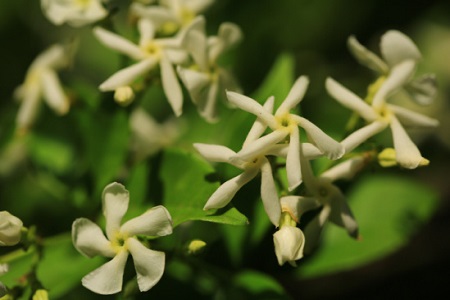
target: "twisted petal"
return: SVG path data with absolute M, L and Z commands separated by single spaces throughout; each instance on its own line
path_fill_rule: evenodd
M 286 98 L 279 107 L 276 112 L 275 115 L 281 115 L 287 113 L 293 108 L 300 103 L 303 98 L 306 91 L 309 83 L 309 79 L 305 76 L 302 76 L 297 79 Z
M 116 34 L 104 29 L 100 27 L 95 27 L 93 30 L 94 35 L 106 46 L 110 48 L 126 55 L 133 59 L 140 60 L 144 58 L 144 54 L 139 47 L 128 40 Z
M 331 182 L 341 179 L 351 180 L 357 172 L 358 173 L 364 166 L 365 162 L 365 158 L 362 156 L 357 156 L 340 163 L 334 166 L 326 171 L 319 176 L 322 178 L 327 178 Z
M 384 61 L 378 56 L 360 44 L 354 36 L 350 36 L 347 41 L 347 45 L 350 51 L 357 60 L 361 64 L 371 69 L 380 74 L 387 74 L 389 71 L 388 67 Z
M 393 105 L 388 105 L 389 108 L 394 112 L 396 116 L 403 124 L 407 124 L 411 126 L 428 127 L 436 127 L 439 125 L 439 121 L 437 120 L 424 115 L 404 108 L 399 106 Z
M 238 107 L 243 110 L 253 114 L 259 118 L 263 122 L 268 126 L 275 130 L 278 125 L 278 123 L 273 115 L 268 112 L 264 107 L 254 100 L 248 97 L 231 91 L 226 91 L 227 97 L 230 102 Z
M 273 235 L 273 239 L 275 248 L 275 253 L 277 257 L 278 262 L 281 267 L 285 262 L 289 262 L 292 266 L 296 266 L 296 260 L 303 258 L 303 251 L 305 240 L 303 233 L 299 228 L 291 226 L 284 226 Z
M 410 169 L 414 169 L 418 167 L 420 163 L 424 158 L 422 157 L 420 152 L 416 145 L 412 141 L 400 123 L 395 116 L 392 116 L 390 125 L 393 137 L 394 149 L 395 147 L 397 162 L 403 167 Z
M 283 211 L 288 212 L 295 220 L 298 224 L 303 213 L 320 207 L 321 206 L 315 197 L 291 196 L 285 196 L 280 199 L 281 206 Z
M 182 113 L 183 98 L 181 88 L 172 65 L 168 59 L 163 56 L 160 61 L 161 71 L 161 75 L 162 83 L 165 94 L 168 99 L 168 101 L 172 108 L 176 116 L 180 116 Z
M 87 219 L 83 218 L 79 218 L 74 221 L 72 225 L 72 241 L 75 248 L 82 254 L 90 258 L 97 255 L 101 255 L 107 257 L 114 257 L 115 253 L 111 245 L 110 241 L 107 240 L 99 226 L 91 221 Z
M 326 88 L 329 94 L 344 106 L 359 114 L 363 118 L 368 122 L 372 122 L 378 118 L 378 114 L 363 100 L 355 94 L 331 78 L 326 78 Z
M 379 108 L 386 102 L 386 98 L 400 88 L 404 86 L 411 77 L 415 70 L 416 62 L 412 60 L 406 60 L 394 66 L 393 66 L 389 75 L 374 96 L 372 104 L 372 107 Z
M 231 157 L 236 155 L 236 153 L 232 150 L 224 146 L 207 144 L 195 143 L 193 146 L 201 155 L 209 161 L 214 162 L 228 162 L 228 161 Z
M 159 205 L 147 211 L 143 214 L 124 223 L 120 229 L 124 233 L 128 234 L 130 236 L 138 235 L 157 236 L 163 236 L 168 235 L 172 233 L 172 220 L 170 214 L 164 206 Z
M 421 55 L 417 47 L 409 37 L 400 32 L 396 30 L 390 30 L 385 33 L 381 38 L 380 47 L 382 55 L 384 59 L 390 67 L 392 67 L 406 60 L 410 60 L 417 61 L 421 59 Z
M 126 241 L 126 244 L 132 256 L 135 268 L 137 275 L 137 280 L 140 292 L 144 292 L 147 291 L 153 287 L 159 281 L 163 274 L 165 265 L 165 253 L 149 249 L 144 246 L 137 240 L 133 238 L 131 238 Z
M 406 90 L 414 101 L 421 105 L 430 105 L 433 101 L 436 95 L 437 91 L 437 85 L 436 78 L 434 74 L 426 74 L 412 81 L 406 86 Z
M 129 85 L 140 76 L 144 74 L 150 70 L 156 65 L 157 61 L 153 58 L 148 58 L 121 70 L 115 73 L 99 86 L 100 91 L 112 91 L 120 87 Z
M 302 181 L 301 169 L 300 164 L 300 142 L 299 129 L 296 125 L 292 130 L 290 134 L 290 139 L 288 151 L 286 160 L 286 164 L 287 178 L 289 185 L 288 189 L 291 191 L 297 187 Z
M 267 158 L 263 157 L 261 167 L 261 197 L 263 202 L 264 208 L 271 222 L 276 226 L 278 226 L 281 215 L 281 207 L 276 188 L 274 181 L 271 167 L 269 162 Z
M 243 144 L 243 148 L 248 146 L 248 144 L 256 140 L 263 134 L 267 127 L 268 126 L 264 123 L 258 118 L 257 118 L 253 124 Z M 274 102 L 274 98 L 275 97 L 271 96 L 266 101 L 263 106 L 266 111 L 271 114 L 273 110 Z
M 82 281 L 82 285 L 88 289 L 96 293 L 105 295 L 117 293 L 122 290 L 123 274 L 128 255 L 128 251 L 120 251 L 112 260 L 106 263 L 100 267 L 83 277 Z
M 126 212 L 128 208 L 129 200 L 129 193 L 122 184 L 115 182 L 106 186 L 103 191 L 102 197 L 103 213 L 106 219 L 106 232 L 107 236 L 111 241 L 114 237 L 114 233 L 119 230 L 121 221 Z
M 331 212 L 330 210 L 329 220 L 335 224 L 346 229 L 349 235 L 354 238 L 358 238 L 358 226 L 350 209 L 348 205 L 345 200 L 345 198 L 341 191 L 336 187 L 330 192 L 333 193 L 330 200 Z
M 333 160 L 338 159 L 346 152 L 343 146 L 327 135 L 318 127 L 308 120 L 302 117 L 298 117 L 300 126 L 305 129 L 307 133 L 309 138 L 312 139 L 313 143 L 329 158 Z
M 43 70 L 41 73 L 41 81 L 44 95 L 45 99 L 50 107 L 58 114 L 62 115 L 68 112 L 69 108 L 69 101 L 64 92 L 60 82 L 56 74 L 53 70 Z
M 259 170 L 255 168 L 253 168 L 243 172 L 243 173 L 225 182 L 212 194 L 203 208 L 204 210 L 221 208 L 227 205 L 231 200 L 240 188 L 256 176 Z
M 359 129 L 351 134 L 343 140 L 342 139 L 341 144 L 344 148 L 346 153 L 350 153 L 354 149 L 371 137 L 375 135 L 380 132 L 386 128 L 388 124 L 384 121 L 375 121 Z

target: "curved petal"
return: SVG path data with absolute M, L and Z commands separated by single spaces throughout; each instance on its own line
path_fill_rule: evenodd
M 136 60 L 140 60 L 144 58 L 144 54 L 139 47 L 123 37 L 104 29 L 100 27 L 95 27 L 93 30 L 94 35 L 106 46 L 112 49 L 122 53 Z
M 357 113 L 368 122 L 372 122 L 378 118 L 378 114 L 363 100 L 355 94 L 330 77 L 326 78 L 326 88 L 329 94 L 344 106 Z
M 248 170 L 237 176 L 225 182 L 212 194 L 203 208 L 204 210 L 221 208 L 225 206 L 229 203 L 240 188 L 256 176 L 259 170 L 255 168 Z
M 356 156 L 338 164 L 329 169 L 320 175 L 321 178 L 327 178 L 331 182 L 341 179 L 351 180 L 355 175 L 357 173 L 363 168 L 366 162 L 364 156 Z
M 192 101 L 194 104 L 199 105 L 203 101 L 205 97 L 204 92 L 207 87 L 210 83 L 210 77 L 205 73 L 200 72 L 178 66 L 177 71 L 179 75 L 182 82 L 188 91 Z
M 119 230 L 121 221 L 126 212 L 128 208 L 129 202 L 129 193 L 123 185 L 119 183 L 115 182 L 106 186 L 103 191 L 102 196 L 103 213 L 106 219 L 106 232 L 107 236 L 111 241 L 114 237 L 115 233 Z
M 309 80 L 307 76 L 300 76 L 296 81 L 290 91 L 286 98 L 279 107 L 276 112 L 275 115 L 281 115 L 287 113 L 293 108 L 300 103 L 303 98 L 308 86 L 309 82 Z
M 219 85 L 217 80 L 216 80 L 211 83 L 211 84 L 208 89 L 204 99 L 203 104 L 198 106 L 199 112 L 202 117 L 208 122 L 213 123 L 218 121 L 217 114 L 217 105 Z
M 392 68 L 390 73 L 379 89 L 374 96 L 372 104 L 372 107 L 376 109 L 382 107 L 383 103 L 386 103 L 386 99 L 393 93 L 397 90 L 404 86 L 411 77 L 415 70 L 416 65 L 415 61 L 411 60 L 405 60 Z
M 41 94 L 40 96 L 40 85 L 36 82 L 32 82 L 34 83 L 26 84 L 21 91 L 23 92 L 23 98 L 19 100 L 23 101 L 22 102 L 16 117 L 16 123 L 19 130 L 25 130 L 30 128 L 34 122 L 36 118 L 38 112 Z
M 286 159 L 286 168 L 288 184 L 289 184 L 288 190 L 291 191 L 301 184 L 302 180 L 301 170 L 300 163 L 300 143 L 299 128 L 296 126 L 294 126 L 290 134 L 290 138 L 288 151 Z
M 274 181 L 271 167 L 269 162 L 266 157 L 262 157 L 263 161 L 261 165 L 261 197 L 263 202 L 264 208 L 270 220 L 274 225 L 278 227 L 281 214 L 281 207 L 276 187 Z
M 155 33 L 155 29 L 151 19 L 141 18 L 138 22 L 138 27 L 140 35 L 140 39 L 139 44 L 143 48 L 149 41 L 153 40 Z
M 130 236 L 138 235 L 157 236 L 163 236 L 171 234 L 173 229 L 172 224 L 172 219 L 170 214 L 167 209 L 163 206 L 159 205 L 147 211 L 141 215 L 128 221 L 121 226 L 120 231 L 129 235 Z
M 257 118 L 253 124 L 243 144 L 243 148 L 248 146 L 248 144 L 256 140 L 263 134 L 267 127 L 267 125 L 258 118 Z M 263 106 L 266 111 L 271 114 L 273 110 L 274 103 L 274 99 L 275 100 L 273 96 L 270 96 L 266 101 Z
M 310 253 L 317 247 L 319 240 L 323 227 L 329 216 L 330 212 L 330 206 L 327 205 L 322 208 L 321 212 L 306 225 L 303 231 L 305 236 L 305 241 L 304 253 Z
M 99 226 L 91 221 L 87 219 L 83 218 L 79 218 L 74 221 L 72 225 L 72 241 L 75 248 L 82 254 L 88 257 L 92 257 L 97 255 L 101 255 L 107 257 L 114 257 L 116 253 L 115 252 L 112 247 L 110 241 L 107 240 Z
M 133 238 L 129 238 L 131 239 L 127 239 L 126 244 L 132 256 L 135 268 L 137 275 L 137 280 L 140 292 L 144 292 L 147 291 L 153 287 L 157 283 L 158 283 L 163 274 L 165 265 L 165 253 L 158 251 L 151 250 L 142 245 L 139 241 Z
M 193 146 L 203 157 L 209 161 L 214 162 L 228 162 L 228 161 L 231 157 L 236 155 L 236 153 L 232 150 L 226 147 L 221 145 L 203 144 L 199 143 L 195 143 Z
M 283 226 L 283 227 L 274 234 L 273 233 L 273 238 L 275 250 L 276 257 L 280 266 L 284 264 L 285 262 L 289 262 L 292 266 L 297 266 L 295 261 L 301 259 L 303 256 L 303 252 L 305 241 L 304 234 L 299 228 L 291 226 Z
M 347 44 L 350 51 L 359 63 L 371 69 L 380 74 L 387 74 L 389 71 L 389 69 L 385 62 L 378 56 L 360 44 L 354 36 L 350 36 L 348 39 Z
M 417 47 L 409 37 L 400 32 L 396 30 L 390 30 L 385 33 L 381 38 L 380 47 L 381 52 L 384 59 L 390 67 L 392 67 L 406 60 L 410 60 L 417 61 L 421 59 L 421 55 Z
M 388 105 L 389 108 L 394 112 L 396 116 L 402 123 L 406 125 L 407 123 L 409 126 L 432 127 L 436 127 L 439 125 L 439 121 L 433 118 L 431 118 L 425 115 L 412 111 L 399 106 L 393 105 Z
M 65 95 L 59 79 L 56 74 L 53 70 L 43 70 L 41 74 L 41 80 L 43 91 L 44 96 L 47 103 L 54 111 L 60 115 L 66 114 L 69 110 L 69 100 L 66 95 Z
M 341 145 L 345 148 L 345 153 L 350 153 L 354 149 L 371 137 L 375 135 L 385 129 L 389 124 L 384 121 L 375 121 L 359 129 L 351 134 L 341 141 Z
M 346 152 L 343 146 L 327 135 L 319 128 L 311 122 L 303 117 L 299 117 L 299 122 L 301 127 L 304 128 L 307 133 L 309 138 L 312 139 L 314 144 L 329 158 L 333 160 L 338 159 Z
M 253 114 L 259 118 L 260 120 L 273 129 L 277 129 L 278 123 L 273 115 L 268 112 L 264 107 L 254 100 L 248 97 L 231 91 L 226 92 L 227 97 L 230 102 L 238 107 L 243 110 Z
M 110 261 L 83 277 L 82 281 L 82 285 L 88 289 L 96 293 L 105 295 L 117 293 L 122 290 L 123 276 L 124 270 L 128 255 L 128 251 L 121 251 Z
M 395 116 L 391 116 L 391 129 L 393 138 L 393 142 L 396 153 L 396 157 L 397 161 L 401 166 L 409 169 L 413 169 L 417 168 L 424 159 L 416 145 L 412 141 L 400 123 Z
M 180 116 L 182 114 L 183 98 L 182 92 L 179 83 L 172 65 L 168 59 L 163 56 L 160 61 L 161 73 L 161 78 L 164 91 L 169 103 L 171 106 L 176 116 Z
M 330 210 L 329 220 L 335 224 L 346 229 L 349 235 L 354 238 L 358 238 L 358 225 L 348 205 L 345 200 L 345 197 L 339 189 L 335 187 L 335 188 L 332 192 L 333 194 L 330 200 L 331 212 Z
M 282 206 L 282 211 L 288 212 L 295 220 L 298 224 L 303 213 L 320 207 L 321 205 L 315 197 L 291 196 L 285 196 L 280 198 L 281 208 Z
M 118 71 L 111 76 L 98 87 L 102 91 L 112 91 L 118 88 L 118 87 L 130 85 L 136 78 L 144 74 L 150 70 L 155 66 L 157 61 L 153 58 L 148 58 L 128 67 Z
M 430 105 L 433 101 L 437 93 L 437 85 L 436 78 L 434 74 L 426 74 L 410 82 L 405 88 L 408 93 L 413 100 L 417 103 L 421 105 Z

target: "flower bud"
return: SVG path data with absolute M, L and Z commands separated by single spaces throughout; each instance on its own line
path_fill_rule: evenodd
M 285 262 L 289 262 L 293 266 L 297 266 L 295 261 L 303 257 L 304 240 L 304 236 L 302 231 L 298 228 L 293 226 L 282 226 L 273 236 L 275 248 L 275 253 L 277 257 L 278 262 L 281 267 Z
M 114 97 L 115 101 L 121 105 L 126 106 L 130 104 L 133 100 L 135 95 L 133 89 L 129 86 L 124 86 L 120 87 L 115 90 Z
M 21 237 L 21 230 L 23 225 L 22 221 L 18 218 L 12 215 L 6 211 L 0 211 L 0 246 L 11 246 L 16 244 L 20 241 Z
M 47 290 L 43 289 L 38 289 L 35 293 L 32 298 L 32 300 L 47 300 L 49 299 Z
M 188 253 L 191 254 L 197 254 L 203 250 L 207 243 L 201 240 L 195 239 L 190 242 L 188 246 Z

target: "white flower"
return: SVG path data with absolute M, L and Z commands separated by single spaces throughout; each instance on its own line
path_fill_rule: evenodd
M 159 65 L 161 72 L 161 79 L 164 91 L 173 110 L 176 115 L 180 116 L 182 112 L 183 97 L 181 88 L 172 65 L 174 63 L 178 64 L 184 61 L 187 57 L 187 53 L 180 48 L 181 41 L 181 37 L 154 39 L 155 32 L 153 24 L 148 19 L 140 19 L 138 25 L 140 36 L 140 40 L 138 45 L 132 43 L 126 39 L 114 33 L 99 27 L 94 27 L 94 35 L 104 44 L 110 48 L 126 55 L 138 62 L 115 73 L 99 86 L 101 91 L 114 91 L 129 85 L 135 81 L 139 77 L 144 75 Z
M 430 104 L 436 93 L 436 83 L 435 76 L 431 74 L 424 75 L 415 80 L 411 80 L 415 66 L 421 58 L 420 52 L 410 38 L 398 31 L 394 30 L 389 30 L 381 38 L 380 46 L 381 50 L 382 58 L 367 49 L 358 42 L 354 36 L 349 37 L 348 42 L 349 49 L 359 62 L 383 76 L 386 76 L 392 80 L 398 75 L 392 74 L 398 65 L 408 61 L 412 65 L 412 69 L 406 78 L 402 79 L 403 83 L 402 86 L 397 86 L 397 89 L 404 88 L 409 94 L 413 100 L 420 104 Z M 381 90 L 374 100 L 374 105 L 377 106 L 377 102 L 385 98 L 395 90 L 388 89 L 385 91 Z
M 41 0 L 41 6 L 44 13 L 51 22 L 56 25 L 61 25 L 66 23 L 74 27 L 78 27 L 95 22 L 104 18 L 108 15 L 108 11 L 104 8 L 101 0 Z
M 273 239 L 275 248 L 276 257 L 280 266 L 287 262 L 293 266 L 297 266 L 295 261 L 301 259 L 303 256 L 303 252 L 304 244 L 305 240 L 303 232 L 297 227 L 293 226 L 283 226 L 273 235 Z
M 18 218 L 12 215 L 6 211 L 0 211 L 0 246 L 12 246 L 20 242 L 21 236 L 21 230 L 23 226 L 22 221 Z
M 300 133 L 299 126 L 303 128 L 307 133 L 308 137 L 312 142 L 319 149 L 330 159 L 339 159 L 345 152 L 343 146 L 324 133 L 321 129 L 308 120 L 295 114 L 290 113 L 290 110 L 300 103 L 306 91 L 309 82 L 306 76 L 302 76 L 297 79 L 286 98 L 279 107 L 274 114 L 266 110 L 256 101 L 243 95 L 233 92 L 227 92 L 228 100 L 238 107 L 257 116 L 260 127 L 258 131 L 262 134 L 268 126 L 272 132 L 257 139 L 237 153 L 236 159 L 246 161 L 251 157 L 256 156 L 265 150 L 267 146 L 274 145 L 284 140 L 289 136 L 289 148 L 286 160 L 286 167 L 289 186 L 289 190 L 293 190 L 301 183 L 300 154 Z
M 217 120 L 217 114 L 216 110 L 218 97 L 224 89 L 238 90 L 237 85 L 231 73 L 217 64 L 218 60 L 223 53 L 237 43 L 242 39 L 242 33 L 240 29 L 237 25 L 230 23 L 223 23 L 220 25 L 218 35 L 209 37 L 206 36 L 204 22 L 201 22 L 195 29 L 188 32 L 185 36 L 183 43 L 193 60 L 193 65 L 185 68 L 179 66 L 177 70 L 183 83 L 187 89 L 192 100 L 197 106 L 199 113 L 209 122 L 213 122 Z
M 57 114 L 62 115 L 67 113 L 69 109 L 69 100 L 65 94 L 58 78 L 56 71 L 68 65 L 71 56 L 67 53 L 67 49 L 60 45 L 53 45 L 37 57 L 30 66 L 27 72 L 24 83 L 17 88 L 14 95 L 21 102 L 21 106 L 16 119 L 18 129 L 23 131 L 28 129 L 33 123 L 39 108 L 40 99 L 43 98 L 47 103 Z
M 434 119 L 395 105 L 386 103 L 383 99 L 377 102 L 375 107 L 375 98 L 372 107 L 355 94 L 330 78 L 326 79 L 326 89 L 330 95 L 343 105 L 359 114 L 369 124 L 353 133 L 340 143 L 344 146 L 347 152 L 349 152 L 372 136 L 382 131 L 389 125 L 391 129 L 397 162 L 403 167 L 413 169 L 424 163 L 424 160 L 418 148 L 412 141 L 401 124 L 401 122 L 410 126 L 423 127 L 437 127 L 438 121 Z M 413 66 L 410 61 L 406 61 L 395 66 L 386 80 L 379 89 L 389 93 L 389 90 L 395 89 L 401 84 L 411 71 Z
M 146 291 L 153 287 L 160 279 L 164 271 L 165 261 L 165 253 L 152 250 L 144 246 L 137 237 L 138 235 L 153 236 L 164 236 L 172 233 L 172 221 L 169 212 L 162 206 L 157 206 L 121 225 L 121 221 L 128 208 L 129 194 L 123 185 L 116 183 L 111 183 L 103 190 L 103 213 L 106 219 L 106 238 L 99 226 L 87 219 L 81 218 L 75 220 L 72 226 L 72 238 L 75 248 L 82 254 L 88 257 L 99 255 L 113 258 L 109 262 L 88 274 L 82 279 L 82 283 L 85 287 L 98 294 L 112 294 L 122 291 L 123 272 L 129 253 L 132 257 L 137 275 L 137 280 L 140 291 Z

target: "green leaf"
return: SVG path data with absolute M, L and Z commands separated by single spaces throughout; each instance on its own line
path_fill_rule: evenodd
M 235 276 L 233 281 L 235 285 L 243 289 L 247 292 L 254 297 L 254 296 L 258 296 L 258 299 L 289 299 L 285 293 L 283 288 L 275 279 L 268 275 L 257 271 L 251 270 L 244 270 Z
M 412 233 L 430 217 L 435 209 L 439 198 L 435 191 L 416 181 L 393 176 L 383 176 L 379 175 L 366 178 L 360 182 L 348 196 L 348 200 L 359 226 L 361 239 L 357 241 L 350 239 L 342 228 L 330 224 L 323 233 L 323 243 L 313 259 L 299 266 L 298 274 L 304 277 L 312 277 L 358 267 L 387 255 L 393 252 L 407 242 Z
M 205 180 L 208 175 L 214 172 L 213 168 L 206 162 L 191 153 L 184 152 L 180 150 L 167 150 L 164 154 L 160 175 L 164 185 L 164 199 L 163 203 L 171 214 L 175 226 L 183 222 L 191 220 L 199 220 L 234 225 L 247 225 L 248 219 L 236 209 L 230 206 L 217 210 L 212 210 L 204 211 L 203 208 L 210 195 L 220 186 L 216 181 L 212 183 Z

